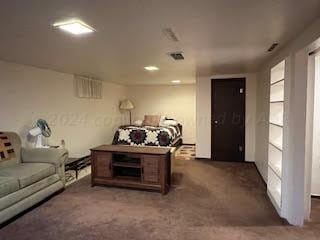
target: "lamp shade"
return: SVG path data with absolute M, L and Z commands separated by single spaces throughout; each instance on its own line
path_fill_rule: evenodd
M 126 99 L 126 100 L 121 101 L 119 109 L 120 108 L 122 110 L 129 110 L 134 109 L 134 105 L 133 104 L 130 100 Z

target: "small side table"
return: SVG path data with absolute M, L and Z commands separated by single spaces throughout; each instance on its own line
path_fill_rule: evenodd
M 71 170 L 75 171 L 76 175 L 76 179 L 78 179 L 78 172 L 82 169 L 90 165 L 91 163 L 91 156 L 84 156 L 86 157 L 74 158 L 69 158 L 65 163 L 65 171 L 67 171 Z

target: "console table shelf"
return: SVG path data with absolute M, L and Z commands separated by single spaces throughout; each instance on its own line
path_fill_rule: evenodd
M 113 162 L 112 165 L 113 166 L 123 167 L 134 168 L 142 168 L 141 164 L 128 162 Z

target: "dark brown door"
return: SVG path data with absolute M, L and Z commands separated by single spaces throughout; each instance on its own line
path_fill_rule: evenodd
M 212 108 L 212 146 L 211 150 L 212 159 L 218 161 L 225 161 L 240 162 L 245 160 L 245 78 L 235 78 L 231 79 L 212 79 L 212 100 L 211 104 Z

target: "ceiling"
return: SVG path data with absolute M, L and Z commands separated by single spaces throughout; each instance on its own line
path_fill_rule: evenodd
M 266 51 L 274 42 L 279 42 L 279 48 L 293 38 L 320 15 L 320 0 L 314 0 L 187 0 L 58 0 L 54 1 L 32 0 L 25 1 L 17 0 L 2 0 L 0 11 L 0 59 L 69 73 L 93 76 L 106 81 L 127 84 L 168 84 L 173 80 L 181 80 L 183 84 L 195 82 L 195 74 L 214 74 L 250 72 L 256 71 L 259 65 L 272 55 Z M 93 34 L 82 36 L 74 36 L 53 28 L 51 25 L 56 22 L 70 19 L 78 18 L 98 30 Z M 167 53 L 174 51 L 184 51 L 185 61 L 175 61 L 168 57 Z M 163 33 L 163 29 L 168 27 L 173 29 L 180 42 L 170 41 Z M 160 70 L 156 72 L 146 72 L 143 67 L 149 65 L 159 66 Z

